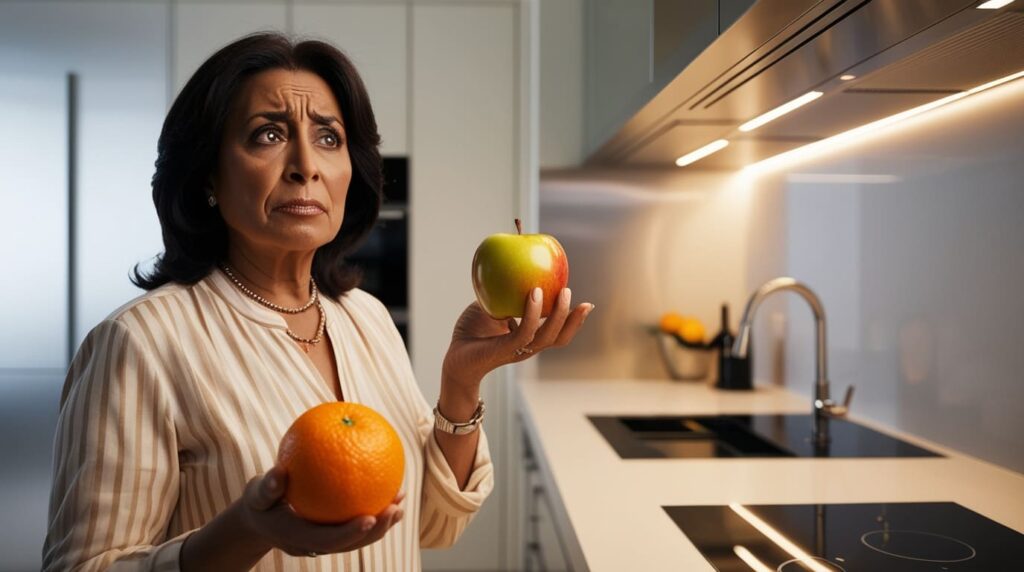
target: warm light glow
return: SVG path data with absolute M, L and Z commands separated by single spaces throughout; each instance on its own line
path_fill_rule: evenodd
M 730 503 L 730 508 L 750 524 L 782 549 L 800 561 L 801 565 L 815 572 L 833 572 L 830 569 L 814 561 L 810 555 L 769 524 L 758 517 L 745 507 L 737 503 Z
M 1003 7 L 1013 2 L 1015 0 L 989 0 L 976 7 L 979 9 L 998 9 Z
M 856 76 L 851 74 L 843 74 L 845 75 L 841 75 L 839 79 L 843 81 L 848 81 L 852 80 L 856 78 Z
M 735 545 L 733 550 L 737 557 L 738 557 L 753 570 L 756 572 L 774 572 L 774 570 L 755 557 L 746 547 L 739 545 Z
M 773 120 L 815 100 L 824 94 L 821 92 L 815 91 L 811 91 L 774 109 L 755 118 L 743 124 L 739 128 L 740 131 L 749 132 Z
M 710 155 L 728 146 L 729 142 L 723 139 L 719 139 L 686 155 L 679 157 L 676 161 L 676 165 L 680 167 L 686 166 Z
M 1021 71 L 962 92 L 957 93 L 881 119 L 771 157 L 745 167 L 742 171 L 747 174 L 761 172 L 798 162 L 853 143 L 869 134 L 894 125 L 908 119 L 967 97 L 1023 77 L 1024 71 Z
M 895 175 L 877 174 L 863 174 L 853 173 L 849 174 L 839 173 L 793 173 L 786 176 L 787 181 L 795 183 L 832 184 L 889 184 L 900 182 L 901 178 Z

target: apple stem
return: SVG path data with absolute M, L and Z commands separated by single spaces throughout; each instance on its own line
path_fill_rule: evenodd
M 520 219 L 516 217 L 515 221 L 515 225 L 517 230 L 517 232 L 520 236 L 522 233 L 522 224 Z

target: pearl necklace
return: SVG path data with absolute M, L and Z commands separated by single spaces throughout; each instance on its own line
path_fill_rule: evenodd
M 305 353 L 309 353 L 313 346 L 322 340 L 326 324 L 326 316 L 323 306 L 319 300 L 318 291 L 315 281 L 311 276 L 310 280 L 312 293 L 309 301 L 300 308 L 288 308 L 272 303 L 245 286 L 232 272 L 226 264 L 221 264 L 221 268 L 236 287 L 248 296 L 262 305 L 279 312 L 291 314 L 297 314 L 304 311 L 315 304 L 319 314 L 319 321 L 317 331 L 313 338 L 304 338 L 297 335 L 286 327 L 286 333 L 301 346 Z
M 306 310 L 318 301 L 318 290 L 315 281 L 312 276 L 310 277 L 311 297 L 304 305 L 298 308 L 287 308 L 271 302 L 253 291 L 244 285 L 234 274 L 226 264 L 222 264 L 221 268 L 233 283 L 244 293 L 261 304 L 269 308 L 282 313 L 297 314 Z

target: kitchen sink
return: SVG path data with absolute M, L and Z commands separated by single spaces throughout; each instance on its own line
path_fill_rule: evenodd
M 795 457 L 941 457 L 935 453 L 845 419 L 829 419 L 831 442 L 819 446 L 812 441 L 813 415 L 628 416 L 602 416 L 592 415 L 587 417 L 622 459 L 678 458 Z

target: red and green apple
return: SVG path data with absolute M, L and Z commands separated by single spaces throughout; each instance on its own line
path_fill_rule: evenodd
M 549 316 L 554 306 L 559 293 L 568 283 L 568 261 L 562 246 L 553 236 L 545 234 L 522 234 L 521 219 L 515 219 L 517 234 L 501 233 L 493 234 L 484 239 L 475 252 L 472 265 L 472 282 L 478 302 L 489 315 L 497 319 L 524 316 L 527 298 L 535 287 L 541 287 L 543 291 L 542 317 Z

